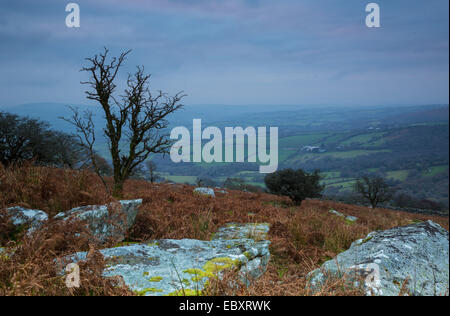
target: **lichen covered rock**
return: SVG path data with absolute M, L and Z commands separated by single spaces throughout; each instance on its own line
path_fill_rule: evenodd
M 62 212 L 56 215 L 54 219 L 60 219 L 64 220 L 73 219 L 77 219 L 86 222 L 88 227 L 96 238 L 101 242 L 104 242 L 110 238 L 116 241 L 123 241 L 125 232 L 134 224 L 137 215 L 139 206 L 142 204 L 142 199 L 137 199 L 135 200 L 124 200 L 106 205 L 87 206 L 77 207 L 66 212 Z
M 269 227 L 265 224 L 233 224 L 233 235 L 229 236 L 223 232 L 219 233 L 210 241 L 205 241 L 189 239 L 173 240 L 157 240 L 150 242 L 100 250 L 107 263 L 107 268 L 104 272 L 105 276 L 110 277 L 118 275 L 122 277 L 126 285 L 140 295 L 199 295 L 209 280 L 221 276 L 225 270 L 236 269 L 242 281 L 248 284 L 255 278 L 259 277 L 265 270 L 270 257 L 268 240 L 254 240 L 246 233 L 257 227 L 261 231 L 267 231 Z M 86 252 L 75 254 L 72 259 L 76 261 L 86 259 Z M 227 240 L 220 237 L 234 237 Z
M 336 215 L 340 217 L 345 217 L 345 215 L 340 212 L 337 211 L 333 209 L 328 211 L 330 212 L 329 213 Z
M 348 223 L 352 223 L 357 221 L 358 219 L 357 217 L 348 215 L 347 217 L 345 214 L 344 214 L 333 209 L 334 210 L 330 210 L 329 213 L 333 214 L 340 217 L 345 218 L 345 221 Z
M 345 220 L 349 222 L 355 222 L 359 219 L 357 217 L 348 215 L 348 216 L 345 217 Z
M 237 223 L 230 223 L 225 226 L 220 228 L 219 228 L 217 232 L 213 234 L 212 239 L 245 239 L 262 240 L 267 239 L 267 234 L 270 228 L 268 223 L 264 223 L 260 224 L 256 223 L 243 224 Z
M 345 277 L 357 286 L 362 286 L 367 295 L 377 295 L 394 296 L 400 294 L 402 286 L 406 286 L 406 294 L 427 296 L 438 295 L 448 295 L 449 283 L 449 235 L 447 231 L 437 224 L 431 221 L 395 228 L 389 230 L 370 233 L 366 238 L 355 241 L 347 251 L 341 253 L 335 258 L 324 263 L 321 268 L 313 271 L 308 275 L 310 287 L 317 289 L 330 276 Z
M 213 189 L 204 187 L 197 187 L 199 188 L 195 188 L 193 192 L 194 192 L 194 194 L 202 195 L 204 196 L 215 197 L 215 193 Z
M 7 213 L 10 217 L 12 223 L 16 226 L 22 226 L 28 228 L 28 232 L 31 232 L 37 229 L 44 223 L 48 220 L 48 215 L 44 212 L 40 210 L 31 209 L 27 209 L 22 207 L 17 206 L 15 207 L 11 207 L 6 209 Z

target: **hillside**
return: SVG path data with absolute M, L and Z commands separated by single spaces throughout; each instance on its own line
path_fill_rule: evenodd
M 348 248 L 352 242 L 367 235 L 370 231 L 387 229 L 430 219 L 449 230 L 449 217 L 436 217 L 412 214 L 382 209 L 374 209 L 322 200 L 305 200 L 300 207 L 293 207 L 286 199 L 268 194 L 231 191 L 227 194 L 219 194 L 213 199 L 192 194 L 193 186 L 178 184 L 151 184 L 142 180 L 129 180 L 125 186 L 124 199 L 142 198 L 143 202 L 134 225 L 128 235 L 126 242 L 147 241 L 157 239 L 176 239 L 189 238 L 209 240 L 217 228 L 228 223 L 270 223 L 269 237 L 271 257 L 267 272 L 249 288 L 241 287 L 237 295 L 312 295 L 305 288 L 306 274 Z M 0 295 L 40 294 L 83 295 L 89 294 L 106 295 L 132 295 L 132 292 L 116 288 L 93 272 L 83 276 L 84 286 L 76 292 L 69 291 L 65 286 L 61 276 L 55 275 L 54 260 L 77 251 L 89 249 L 87 240 L 79 234 L 81 228 L 70 224 L 62 227 L 50 222 L 43 232 L 32 238 L 28 238 L 22 233 L 13 230 L 3 220 L 0 238 L 0 245 L 14 249 L 14 256 L 0 260 Z M 0 171 L 0 207 L 20 205 L 25 207 L 44 210 L 50 215 L 81 205 L 101 204 L 112 200 L 105 192 L 103 186 L 96 176 L 85 171 L 75 171 L 30 166 Z M 345 287 L 338 281 L 330 284 L 319 295 L 361 295 L 357 289 Z M 230 295 L 232 290 L 223 283 L 211 287 L 207 293 L 214 295 Z M 358 221 L 351 224 L 327 212 L 332 209 L 358 217 Z
M 352 186 L 357 178 L 367 173 L 377 173 L 385 177 L 398 192 L 411 196 L 418 200 L 429 200 L 442 205 L 448 210 L 449 164 L 448 154 L 449 142 L 448 114 L 448 107 L 427 108 L 413 107 L 409 108 L 380 109 L 376 108 L 366 109 L 339 109 L 335 108 L 331 110 L 287 112 L 253 115 L 246 119 L 236 117 L 236 121 L 246 126 L 259 122 L 273 122 L 275 126 L 279 126 L 280 135 L 279 142 L 279 168 L 300 168 L 308 171 L 321 170 L 323 177 L 323 182 L 326 186 L 325 194 L 330 197 L 344 198 L 352 194 Z M 189 163 L 173 164 L 168 158 L 163 159 L 156 157 L 156 161 L 161 177 L 174 182 L 195 184 L 197 177 L 210 178 L 220 186 L 228 178 L 240 178 L 249 184 L 264 187 L 264 175 L 259 173 L 257 163 L 236 163 L 232 164 L 214 163 Z
M 203 126 L 216 126 L 222 129 L 226 126 L 277 126 L 279 130 L 279 168 L 301 168 L 308 171 L 319 169 L 323 176 L 323 182 L 326 186 L 325 194 L 330 198 L 348 200 L 355 179 L 366 173 L 378 173 L 385 177 L 398 191 L 412 197 L 419 202 L 425 200 L 444 209 L 448 209 L 449 167 L 449 146 L 448 105 L 354 107 L 270 106 L 189 105 L 174 114 L 170 121 L 171 127 L 180 126 L 192 127 L 192 119 L 201 117 Z M 220 186 L 229 178 L 240 178 L 250 185 L 264 187 L 264 175 L 258 172 L 258 163 L 173 163 L 169 157 L 154 156 L 153 160 L 157 166 L 157 172 L 161 178 L 177 183 L 195 184 L 198 177 L 210 179 Z M 60 116 L 70 117 L 70 111 L 65 104 L 38 103 L 6 107 L 0 109 L 22 115 L 27 115 L 47 121 L 56 129 L 68 132 L 75 132 L 69 124 L 59 119 Z M 100 107 L 81 105 L 80 110 L 93 110 L 96 129 L 100 135 L 104 123 Z M 110 159 L 107 144 L 99 135 L 96 147 L 97 151 L 108 160 Z M 122 150 L 127 151 L 127 143 L 122 143 Z M 312 151 L 305 150 L 305 146 L 316 149 Z

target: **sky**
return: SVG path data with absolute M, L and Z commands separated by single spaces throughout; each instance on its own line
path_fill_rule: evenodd
M 79 83 L 88 79 L 87 74 L 79 69 L 87 64 L 84 58 L 90 57 L 108 47 L 113 56 L 132 48 L 118 79 L 124 81 L 128 72 L 134 72 L 136 65 L 144 65 L 147 72 L 152 74 L 151 87 L 172 94 L 182 90 L 187 94 L 184 104 L 281 105 L 353 105 L 448 104 L 449 94 L 449 0 L 380 0 L 381 28 L 369 28 L 365 25 L 367 0 L 126 0 L 85 0 L 73 1 L 80 6 L 80 28 L 67 28 L 65 22 L 66 16 L 65 7 L 71 1 L 57 0 L 1 0 L 0 5 L 0 106 L 40 102 L 87 104 L 83 86 Z

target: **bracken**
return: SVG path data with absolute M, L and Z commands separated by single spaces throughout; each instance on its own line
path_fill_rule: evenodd
M 250 221 L 248 214 L 252 213 L 251 222 L 269 223 L 271 228 L 268 235 L 271 242 L 271 258 L 266 273 L 248 287 L 241 283 L 232 269 L 223 271 L 223 279 L 212 278 L 200 295 L 313 295 L 306 287 L 306 275 L 326 260 L 349 248 L 352 242 L 365 236 L 370 232 L 409 224 L 413 221 L 424 221 L 429 219 L 448 229 L 449 218 L 406 213 L 382 209 L 375 209 L 320 200 L 305 200 L 300 207 L 291 205 L 288 199 L 262 193 L 250 193 L 229 190 L 229 194 L 218 194 L 214 199 L 191 194 L 194 187 L 186 185 L 152 184 L 142 180 L 128 180 L 124 187 L 124 199 L 142 198 L 143 202 L 134 225 L 128 233 L 125 243 L 136 242 L 154 243 L 157 239 L 177 239 L 188 238 L 208 240 L 217 229 L 229 223 L 245 223 Z M 82 272 L 81 287 L 76 290 L 65 287 L 63 278 L 56 272 L 54 261 L 75 252 L 88 250 L 88 233 L 83 231 L 83 226 L 75 222 L 64 224 L 51 221 L 36 234 L 27 236 L 19 232 L 13 242 L 7 229 L 13 229 L 5 216 L 0 216 L 0 245 L 5 246 L 8 253 L 8 260 L 0 260 L 0 295 L 137 295 L 112 280 L 103 278 L 99 273 L 105 262 L 86 262 L 80 267 Z M 101 182 L 95 175 L 87 171 L 77 171 L 25 165 L 0 170 L 0 208 L 26 204 L 30 207 L 43 210 L 52 215 L 81 205 L 102 204 L 114 200 L 107 195 Z M 361 289 L 349 288 L 343 280 L 330 280 L 316 295 L 363 295 Z M 329 209 L 335 209 L 345 214 L 359 217 L 351 226 L 335 216 L 328 214 Z M 230 288 L 230 280 L 237 285 Z M 196 295 L 201 293 L 184 293 L 188 295 Z

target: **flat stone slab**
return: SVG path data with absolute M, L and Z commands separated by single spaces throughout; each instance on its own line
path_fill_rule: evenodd
M 269 248 L 270 241 L 250 238 L 247 233 L 255 230 L 267 233 L 269 229 L 268 224 L 232 224 L 218 231 L 211 241 L 204 241 L 191 239 L 171 240 L 167 239 L 106 249 L 100 251 L 103 255 L 107 263 L 107 267 L 103 274 L 108 277 L 120 275 L 127 286 L 138 294 L 149 296 L 176 295 L 200 295 L 205 286 L 210 278 L 220 277 L 226 269 L 237 269 L 241 280 L 247 284 L 264 273 L 270 257 Z M 73 257 L 73 261 L 85 260 L 86 252 L 76 253 Z
M 355 241 L 347 251 L 341 253 L 335 258 L 324 263 L 322 267 L 311 272 L 308 276 L 311 288 L 316 289 L 330 276 L 341 277 L 345 275 L 357 286 L 362 285 L 367 295 L 397 296 L 405 282 L 410 295 L 432 296 L 437 295 L 448 295 L 449 287 L 449 233 L 439 225 L 431 221 L 399 227 L 384 231 L 372 232 L 366 238 Z

